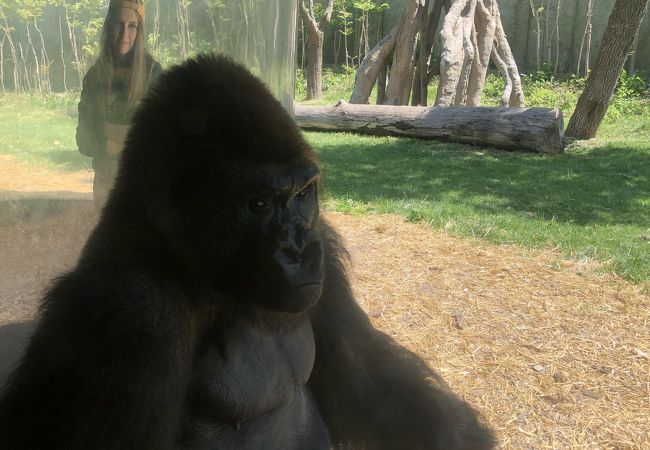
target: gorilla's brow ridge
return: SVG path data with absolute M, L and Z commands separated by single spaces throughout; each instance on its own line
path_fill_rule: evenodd
M 287 192 L 293 193 L 298 192 L 308 185 L 316 181 L 320 178 L 320 170 L 316 164 L 311 161 L 303 161 L 298 164 L 289 167 L 272 164 L 262 168 L 260 177 L 253 182 L 259 188 L 276 192 Z

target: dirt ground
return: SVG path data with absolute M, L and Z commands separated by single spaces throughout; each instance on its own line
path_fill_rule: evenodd
M 393 216 L 352 216 L 329 212 L 325 215 L 343 236 L 351 256 L 350 269 L 357 298 L 377 326 L 420 355 L 446 378 L 452 388 L 480 410 L 486 422 L 496 430 L 502 449 L 650 449 L 650 298 L 647 287 L 631 284 L 612 274 L 599 274 L 594 261 L 566 261 L 553 251 L 529 251 L 507 246 L 496 246 L 468 239 L 460 239 Z M 0 323 L 7 331 L 18 332 L 10 324 L 33 318 L 40 293 L 50 278 L 72 266 L 93 224 L 94 216 L 90 202 L 80 202 L 74 209 L 16 223 L 0 222 Z M 0 155 L 0 192 L 62 191 L 84 195 L 91 191 L 92 173 L 36 173 Z

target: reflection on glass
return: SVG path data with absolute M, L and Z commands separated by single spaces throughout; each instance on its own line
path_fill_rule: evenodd
M 221 16 L 224 20 L 215 25 L 222 38 L 217 41 L 217 50 L 225 52 L 246 65 L 257 75 L 265 81 L 271 90 L 289 111 L 293 111 L 293 98 L 295 79 L 295 53 L 297 0 L 224 0 L 228 14 Z

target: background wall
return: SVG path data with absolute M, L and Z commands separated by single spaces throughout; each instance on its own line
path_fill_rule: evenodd
M 503 24 L 517 62 L 522 72 L 534 71 L 536 67 L 536 28 L 528 0 L 498 0 Z M 588 0 L 561 0 L 561 5 L 559 21 L 560 29 L 559 73 L 572 73 L 576 71 L 581 42 L 586 26 Z M 602 36 L 607 25 L 608 18 L 615 0 L 594 0 L 592 24 L 591 66 L 595 61 Z M 650 72 L 650 17 L 647 13 L 641 26 L 635 61 L 635 69 Z M 534 0 L 535 5 L 548 7 L 548 11 L 543 11 L 540 16 L 543 40 L 548 14 L 548 28 L 552 36 L 551 46 L 552 50 L 550 61 L 552 70 L 555 62 L 555 17 L 557 0 Z M 391 6 L 384 14 L 384 27 L 387 32 L 400 18 L 404 9 L 405 0 L 383 0 Z M 333 60 L 331 48 L 326 57 L 330 64 Z M 549 61 L 548 53 L 545 60 Z

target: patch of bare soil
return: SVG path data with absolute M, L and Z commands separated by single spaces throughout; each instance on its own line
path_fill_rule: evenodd
M 627 282 L 611 274 L 597 275 L 594 262 L 566 261 L 553 251 L 531 251 L 455 238 L 394 216 L 354 216 L 328 212 L 327 217 L 342 234 L 351 256 L 351 271 L 355 292 L 376 326 L 425 358 L 431 366 L 440 371 L 451 387 L 481 411 L 486 422 L 497 431 L 502 449 L 587 448 L 650 448 L 648 417 L 650 410 L 650 298 L 644 288 Z M 94 221 L 92 207 L 88 201 L 73 209 L 37 221 L 0 225 L 0 325 L 33 317 L 40 292 L 50 278 L 73 265 Z M 56 190 L 70 190 L 65 183 Z
M 42 168 L 28 167 L 15 161 L 11 156 L 0 154 L 0 191 L 32 192 L 62 191 L 88 193 L 92 192 L 93 170 L 84 170 L 62 174 L 59 172 Z

